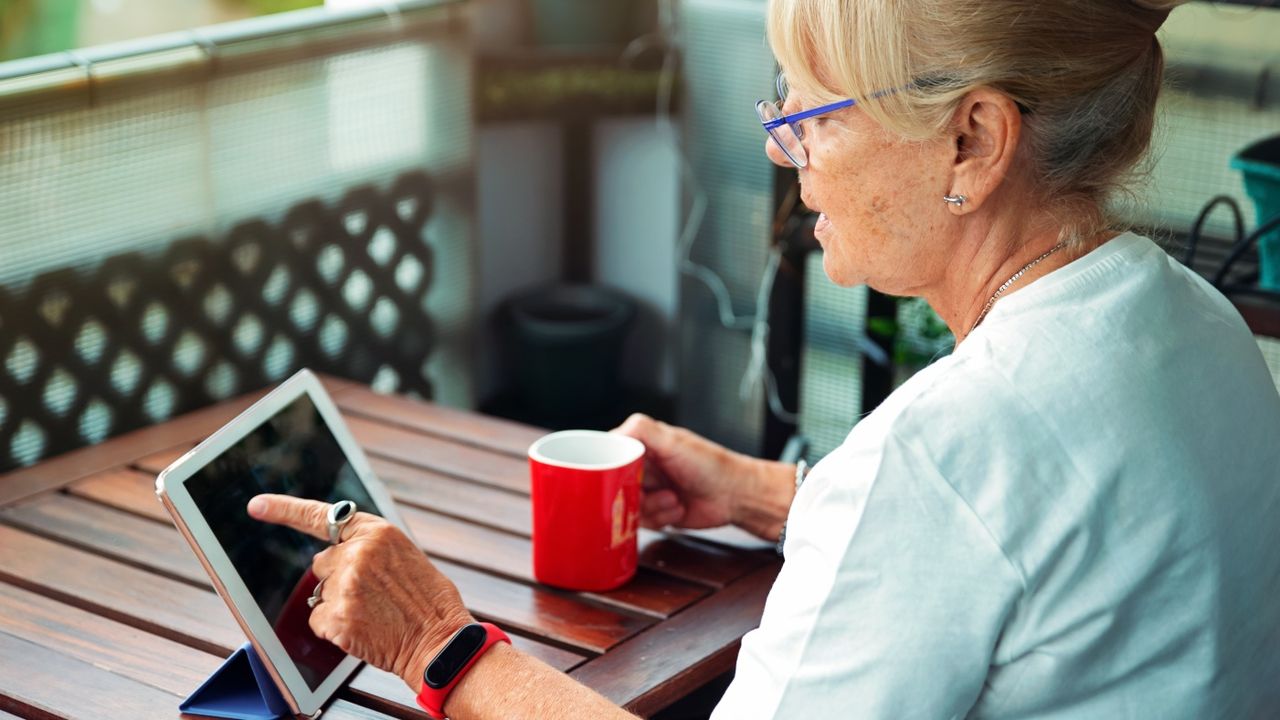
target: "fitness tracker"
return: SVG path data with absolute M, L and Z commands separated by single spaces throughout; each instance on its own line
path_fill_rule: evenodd
M 444 712 L 444 704 L 449 694 L 474 664 L 490 647 L 499 642 L 511 643 L 508 636 L 491 623 L 473 623 L 459 629 L 425 668 L 421 690 L 417 696 L 417 702 L 430 717 L 436 720 L 443 720 L 447 717 Z

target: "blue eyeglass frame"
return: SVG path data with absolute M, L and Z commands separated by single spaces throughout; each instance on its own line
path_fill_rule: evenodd
M 803 128 L 798 123 L 804 120 L 856 105 L 856 101 L 852 99 L 847 99 L 788 115 L 782 115 L 771 120 L 766 120 L 759 118 L 765 131 L 771 140 L 791 163 L 798 168 L 807 167 L 807 149 L 802 148 L 806 156 L 804 162 L 800 162 L 784 144 L 782 140 L 775 133 L 776 129 L 788 124 L 798 140 L 803 144 L 804 136 Z M 757 115 L 760 115 L 759 105 L 769 102 L 762 100 L 757 102 Z
M 838 101 L 769 120 L 761 119 L 761 124 L 770 137 L 788 159 L 799 168 L 807 165 L 807 161 L 802 165 L 796 161 L 786 149 L 782 142 L 775 135 L 773 131 L 785 124 L 790 126 L 798 139 L 804 140 L 803 128 L 799 125 L 801 121 L 857 105 L 857 101 L 851 98 Z M 785 102 L 786 93 L 784 74 L 779 72 L 776 81 L 776 85 L 779 102 Z M 873 92 L 868 98 L 875 99 L 895 93 L 897 88 Z M 761 100 L 756 103 L 757 109 L 761 103 L 770 102 Z
M 784 124 L 793 125 L 798 137 L 803 137 L 802 130 L 796 124 L 803 120 L 825 114 L 856 105 L 857 101 L 853 99 L 847 99 L 820 106 L 788 115 L 784 115 L 769 121 L 761 121 L 766 131 L 778 128 Z
M 765 130 L 770 131 L 786 124 L 793 126 L 793 130 L 799 138 L 803 138 L 803 131 L 798 124 L 800 121 L 856 105 L 857 101 L 853 99 L 845 99 L 788 115 L 784 115 L 769 121 L 761 121 Z M 775 80 L 776 91 L 779 97 L 779 102 L 784 102 L 787 94 L 784 73 L 778 73 Z M 880 93 L 872 96 L 877 97 Z

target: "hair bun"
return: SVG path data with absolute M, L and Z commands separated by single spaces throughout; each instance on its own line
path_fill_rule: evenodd
M 1130 0 L 1133 5 L 1143 10 L 1151 13 L 1153 22 L 1151 29 L 1153 33 L 1158 30 L 1164 23 L 1170 13 L 1178 6 L 1188 2 L 1188 0 Z
M 1174 8 L 1189 1 L 1187 0 L 1130 0 L 1134 4 L 1144 9 L 1156 11 L 1161 11 L 1166 13 L 1171 12 Z

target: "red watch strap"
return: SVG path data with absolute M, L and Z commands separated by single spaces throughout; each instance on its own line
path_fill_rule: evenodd
M 444 705 L 448 696 L 476 662 L 496 643 L 503 642 L 510 644 L 510 639 L 501 629 L 490 623 L 476 623 L 486 631 L 485 641 L 446 685 L 438 689 L 428 686 L 424 678 L 419 694 L 416 699 L 419 705 L 434 720 L 443 720 L 447 717 L 444 711 Z M 451 639 L 446 648 L 454 641 Z M 437 659 L 433 658 L 432 663 Z

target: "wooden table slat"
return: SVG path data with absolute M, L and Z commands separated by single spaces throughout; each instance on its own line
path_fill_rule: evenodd
M 0 525 L 0 579 L 31 589 L 128 624 L 213 653 L 225 655 L 244 642 L 244 635 L 222 600 L 211 589 L 201 589 L 13 528 Z M 558 669 L 565 670 L 579 665 L 586 656 L 513 634 L 513 645 Z
M 387 486 L 398 502 L 402 502 L 529 537 L 532 529 L 531 506 L 529 497 L 479 484 L 382 458 L 371 457 L 372 470 Z M 484 508 L 483 516 L 477 513 L 477 508 Z
M 1233 296 L 1232 302 L 1254 334 L 1274 338 L 1280 338 L 1280 307 L 1275 302 L 1240 296 Z
M 0 510 L 0 519 L 12 525 L 92 552 L 110 557 L 142 569 L 202 587 L 210 587 L 208 577 L 194 554 L 173 528 L 76 497 L 65 495 L 52 495 Z
M 329 374 L 321 373 L 316 373 L 319 380 L 331 397 L 335 399 L 353 390 L 368 387 L 359 382 Z
M 401 425 L 413 430 L 525 459 L 528 447 L 536 440 L 546 434 L 547 430 L 503 419 L 491 417 L 399 396 L 378 394 L 368 388 L 357 385 L 335 400 L 344 415 L 354 415 L 386 423 Z
M 441 515 L 409 507 L 402 507 L 402 515 L 418 543 L 433 557 L 450 559 L 527 582 L 535 582 L 532 570 L 532 544 L 529 539 L 481 527 Z M 641 568 L 635 579 L 619 590 L 584 594 L 591 598 L 633 612 L 640 612 L 661 618 L 668 617 L 708 594 L 707 588 Z
M 539 638 L 594 653 L 601 653 L 653 624 L 653 620 L 624 615 L 605 608 L 585 604 L 570 595 L 557 593 L 508 581 L 502 581 L 484 573 L 443 561 L 435 561 L 436 565 L 456 584 L 469 610 L 502 626 L 511 626 Z
M 182 715 L 177 708 L 181 698 L 151 686 L 0 631 L 0 658 L 22 658 L 21 681 L 7 680 L 0 686 L 0 709 L 39 719 L 54 718 L 61 720 L 129 720 L 192 717 Z
M 137 459 L 131 463 L 132 469 L 150 476 L 153 482 L 158 475 L 170 465 L 198 444 L 194 439 L 174 446 L 162 449 L 156 452 Z
M 775 553 L 738 550 L 678 535 L 669 535 L 659 532 L 641 529 L 638 534 L 640 564 L 686 580 L 706 584 L 716 588 L 723 588 L 761 567 L 773 564 L 777 559 Z
M 532 546 L 529 539 L 413 507 L 397 496 L 403 517 L 420 545 L 433 557 L 443 558 L 526 582 L 534 582 L 531 565 Z M 633 581 L 619 590 L 587 594 L 589 598 L 631 612 L 638 612 L 657 617 L 668 617 L 708 594 L 705 586 L 682 580 L 643 567 Z M 167 524 L 171 521 L 152 491 L 152 482 L 149 475 L 126 470 L 117 470 L 93 475 L 69 487 L 68 493 Z
M 758 626 L 766 598 L 777 572 L 776 566 L 760 569 L 669 621 L 615 648 L 609 653 L 571 672 L 572 676 L 635 713 L 647 716 L 709 681 L 732 669 L 741 637 Z
M 533 582 L 531 563 L 532 545 L 528 539 L 415 508 L 401 502 L 401 513 L 413 535 L 429 555 L 486 569 L 526 582 Z M 636 579 L 616 591 L 588 594 L 594 600 L 626 610 L 666 618 L 706 596 L 709 590 L 705 587 L 644 568 L 636 575 Z M 150 476 L 129 470 L 115 470 L 90 476 L 68 488 L 69 494 L 104 503 L 108 506 L 169 524 L 168 514 L 152 492 Z
M 529 536 L 531 532 L 530 504 L 528 496 L 443 474 L 397 461 L 370 455 L 370 463 L 374 472 L 400 500 L 406 500 L 416 505 Z M 137 459 L 130 468 L 117 468 L 85 478 L 77 484 L 90 484 L 90 488 L 78 494 L 110 503 L 116 490 L 110 481 L 132 474 L 146 478 L 150 494 L 156 475 L 191 448 L 192 444 L 184 444 Z M 485 517 L 470 519 L 478 506 L 486 509 Z M 125 508 L 137 512 L 137 506 Z
M 720 587 L 758 567 L 759 561 L 744 560 L 744 555 L 701 543 L 646 533 L 641 570 L 634 581 L 613 592 L 590 594 L 596 600 L 630 610 L 666 618 L 708 594 L 702 586 Z M 412 487 L 397 481 L 391 488 L 413 535 L 430 555 L 490 569 L 532 583 L 531 544 L 527 540 L 409 506 L 405 496 L 420 496 Z M 168 514 L 156 499 L 148 475 L 126 470 L 117 470 L 93 475 L 67 489 L 70 493 L 169 524 Z M 497 495 L 512 497 L 500 491 L 490 491 Z
M 148 720 L 166 718 L 199 720 L 199 716 L 181 714 L 177 707 L 186 693 L 174 694 L 105 668 L 96 663 L 89 663 L 39 644 L 26 641 L 0 630 L 0 657 L 22 658 L 22 683 L 3 682 L 4 676 L 0 674 L 0 719 L 6 710 L 37 720 Z M 323 717 L 329 720 L 390 720 L 389 716 L 373 709 L 360 706 L 340 698 L 325 708 Z M 220 660 L 211 656 L 215 669 Z
M 460 518 L 477 515 L 477 508 L 483 508 L 485 524 L 526 537 L 531 534 L 530 498 L 480 485 L 476 485 L 397 462 L 374 458 L 371 462 L 377 475 L 386 483 L 398 503 L 432 510 Z M 725 548 L 718 545 L 689 538 L 669 536 L 644 529 L 640 533 L 641 566 L 687 581 L 719 589 L 771 561 L 771 555 Z
M 528 460 L 494 453 L 459 443 L 441 439 L 410 430 L 383 424 L 360 417 L 350 416 L 345 419 L 357 442 L 370 454 L 396 460 L 410 465 L 524 494 L 529 494 Z
M 209 578 L 186 543 L 179 540 L 174 530 L 163 525 L 71 496 L 53 495 L 0 511 L 0 518 L 12 525 L 120 560 L 125 563 L 204 587 L 209 586 Z M 457 585 L 472 612 L 504 621 L 533 636 L 599 654 L 653 622 L 591 605 L 569 596 L 507 580 L 439 559 L 435 564 Z
M 381 457 L 394 460 L 407 465 L 527 495 L 529 485 L 527 459 L 498 454 L 453 440 L 435 437 L 413 430 L 354 415 L 345 415 L 344 419 L 356 440 L 371 458 Z M 202 436 L 194 435 L 187 438 L 175 438 L 174 442 L 130 459 L 137 469 L 157 474 L 197 443 Z
M 356 704 L 339 696 L 339 699 L 333 701 L 323 709 L 322 717 L 326 720 L 392 720 L 389 716 L 375 709 Z
M 212 592 L 162 577 L 11 528 L 0 525 L 0 581 L 17 582 L 32 591 L 74 606 L 80 612 L 92 612 L 128 626 L 150 632 L 223 658 L 244 642 L 244 635 L 222 600 Z M 578 666 L 587 657 L 513 634 L 512 645 L 562 671 Z M 0 585 L 0 596 L 17 588 Z M 372 667 L 361 673 L 382 673 Z M 366 689 L 365 696 L 370 698 L 374 690 Z
M 386 482 L 398 502 L 436 509 L 437 498 L 444 513 L 460 517 L 474 516 L 477 508 L 484 508 L 486 524 L 527 536 L 530 532 L 531 523 L 527 487 L 527 467 L 520 463 L 523 496 L 510 492 L 517 484 L 512 478 L 514 467 L 506 473 L 505 490 L 493 487 L 493 476 L 476 478 L 475 483 L 403 460 L 393 460 L 378 456 L 377 449 L 386 439 L 376 423 L 356 419 L 362 434 L 356 438 L 369 454 L 375 473 Z M 759 559 L 759 553 L 742 552 L 687 538 L 674 539 L 651 531 L 641 531 L 641 565 L 681 579 L 715 588 L 721 588 L 768 562 L 770 558 Z M 145 472 L 157 473 L 189 449 L 189 445 L 169 448 L 139 461 L 134 465 Z M 399 447 L 413 447 L 413 433 L 391 428 Z M 449 448 L 438 448 L 433 457 L 450 456 Z M 419 461 L 426 453 L 418 453 Z
M 171 518 L 154 492 L 155 475 L 128 469 L 116 469 L 93 474 L 69 486 L 65 489 L 69 494 L 161 523 L 170 524 Z
M 0 579 L 41 593 L 159 635 L 224 656 L 244 642 L 244 635 L 222 600 L 209 589 L 202 589 L 0 524 Z
M 201 683 L 222 663 L 222 657 L 173 642 L 142 634 L 132 627 L 11 585 L 0 583 L 0 631 L 163 690 L 181 697 Z
M 409 689 L 400 678 L 375 668 L 366 667 L 359 672 L 341 695 L 361 705 L 367 706 L 389 715 L 400 718 L 427 718 L 426 714 L 417 706 L 415 698 L 416 694 Z

